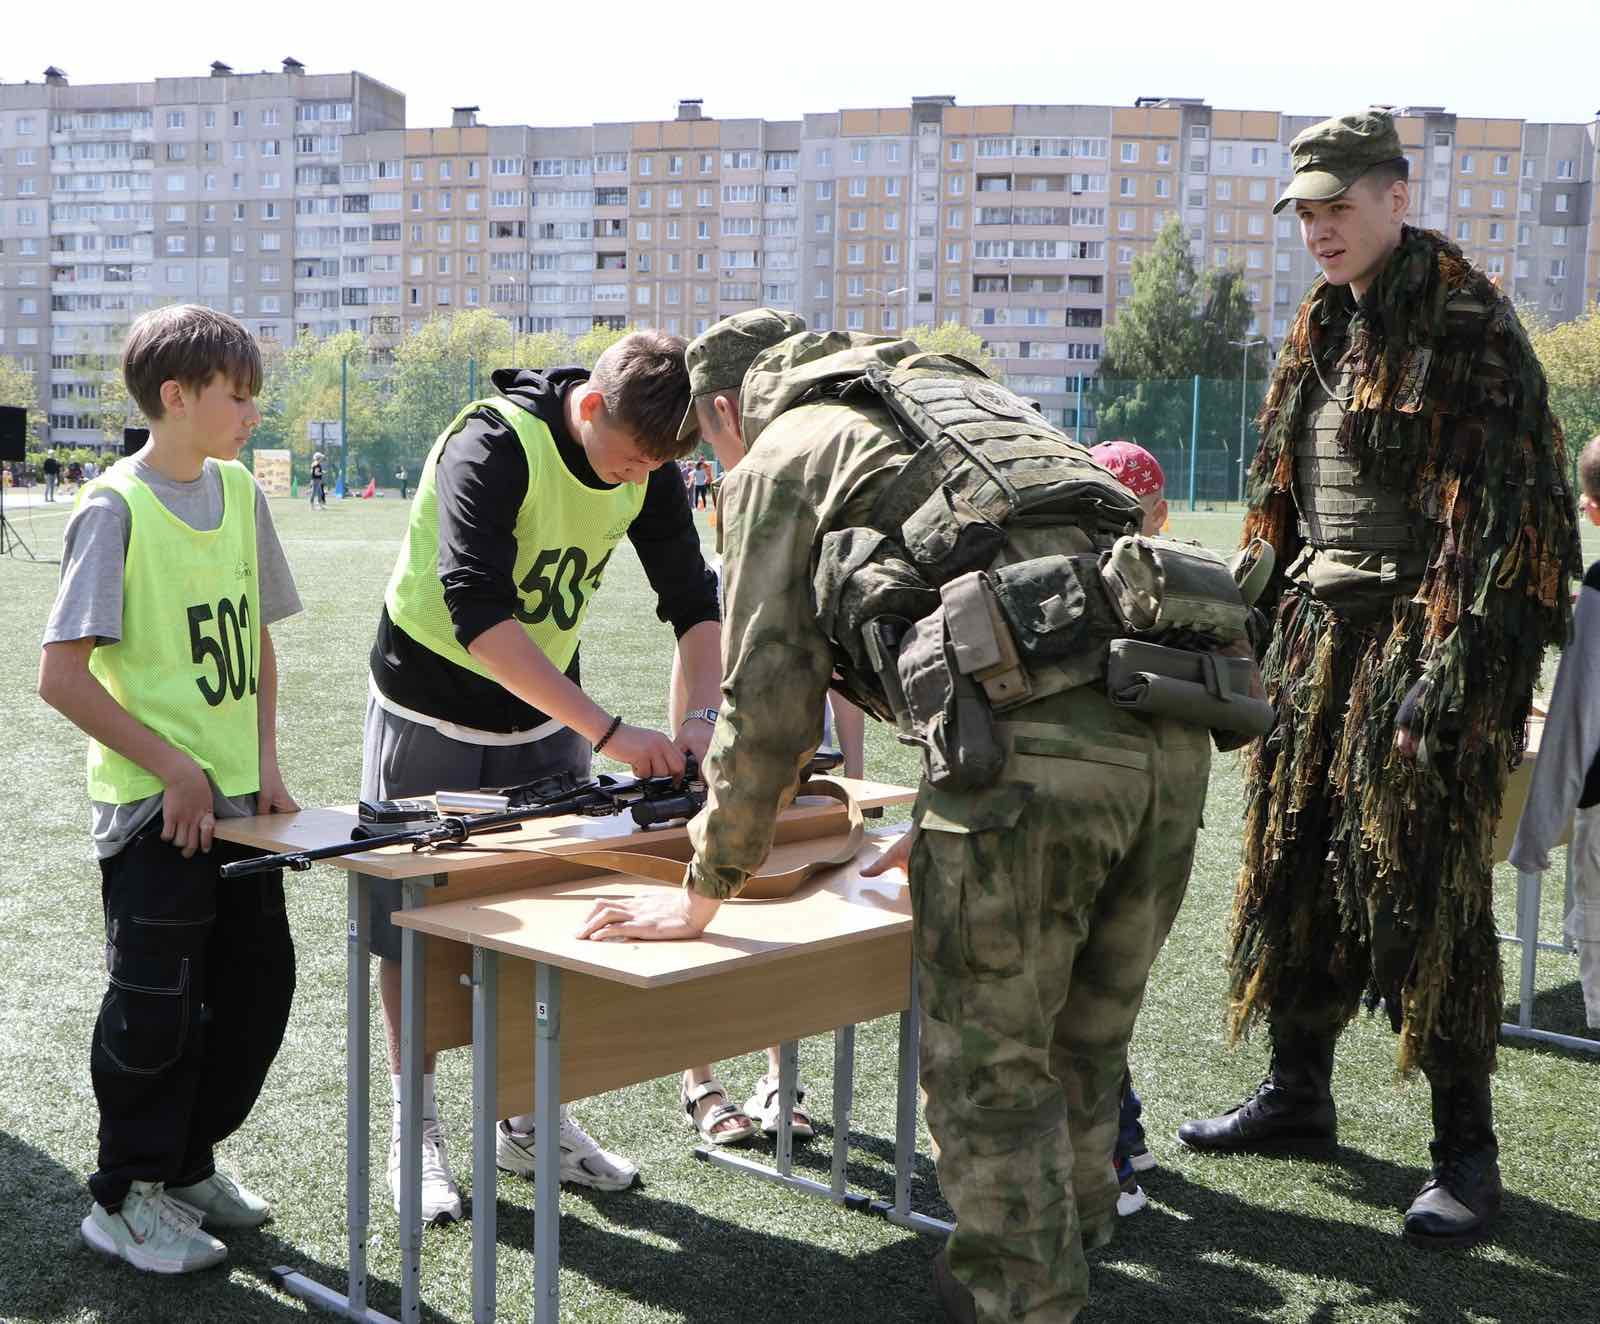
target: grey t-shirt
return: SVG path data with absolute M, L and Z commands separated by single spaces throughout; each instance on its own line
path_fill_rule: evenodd
M 100 643 L 113 643 L 122 638 L 124 567 L 131 521 L 128 506 L 119 493 L 102 488 L 84 496 L 65 529 L 59 589 L 43 638 L 44 645 L 93 637 Z M 138 458 L 123 460 L 174 516 L 197 531 L 211 531 L 220 526 L 224 509 L 222 478 L 217 464 L 208 460 L 200 477 L 188 483 L 172 480 Z M 262 624 L 266 627 L 303 609 L 264 497 L 257 487 L 255 512 L 259 592 Z M 142 800 L 118 805 L 91 800 L 91 834 L 98 857 L 112 857 L 161 810 L 163 796 L 158 794 Z M 214 812 L 220 818 L 255 814 L 255 795 L 226 798 L 213 786 Z

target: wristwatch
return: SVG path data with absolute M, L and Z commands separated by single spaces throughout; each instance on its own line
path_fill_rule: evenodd
M 684 721 L 698 719 L 714 726 L 719 718 L 719 710 L 715 708 L 703 708 L 689 711 L 685 714 Z

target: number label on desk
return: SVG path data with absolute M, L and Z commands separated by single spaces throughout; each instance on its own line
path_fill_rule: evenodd
M 348 923 L 348 942 L 355 943 L 358 939 L 358 924 L 352 921 Z
M 548 1004 L 543 1001 L 536 1001 L 536 1017 L 539 1022 L 547 1022 L 549 1018 L 549 1011 Z

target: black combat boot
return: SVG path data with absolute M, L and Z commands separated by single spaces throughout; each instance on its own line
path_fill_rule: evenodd
M 1219 1116 L 1185 1122 L 1178 1128 L 1178 1140 L 1189 1148 L 1209 1152 L 1277 1152 L 1287 1150 L 1320 1151 L 1334 1148 L 1337 1136 L 1336 1109 L 1329 1089 L 1336 1038 L 1274 1027 L 1272 1031 L 1273 1050 L 1268 1075 L 1249 1098 Z
M 1446 1086 L 1431 1082 L 1435 1137 L 1429 1146 L 1433 1161 L 1432 1174 L 1405 1213 L 1404 1239 L 1413 1246 L 1431 1250 L 1468 1247 L 1482 1240 L 1501 1206 L 1502 1192 L 1488 1075 L 1469 1076 Z

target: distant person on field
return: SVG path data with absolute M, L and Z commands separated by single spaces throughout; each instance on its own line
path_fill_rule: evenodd
M 1567 881 L 1565 933 L 1578 948 L 1580 977 L 1588 1027 L 1600 1029 L 1600 560 L 1587 569 L 1576 600 L 1572 640 L 1561 655 L 1529 794 L 1509 857 L 1512 865 L 1522 872 L 1542 872 L 1550 866 L 1549 852 L 1573 818 L 1572 864 Z M 1600 527 L 1600 436 L 1594 437 L 1579 454 L 1578 471 L 1582 489 L 1579 508 L 1591 523 Z
M 699 457 L 695 463 L 693 472 L 694 482 L 694 504 L 696 508 L 706 508 L 713 478 L 712 465 L 703 457 Z
M 326 508 L 324 457 L 322 452 L 313 453 L 310 473 L 311 485 L 309 503 L 312 508 Z
M 41 466 L 44 478 L 45 489 L 44 502 L 54 502 L 56 488 L 60 479 L 61 465 L 53 450 L 46 454 Z
M 409 499 L 409 473 L 406 465 L 402 464 L 396 470 L 395 477 L 399 486 L 401 499 L 405 500 Z
M 122 360 L 127 389 L 151 423 L 148 443 L 86 488 L 66 529 L 60 586 L 44 638 L 38 693 L 89 736 L 88 773 L 92 839 L 100 863 L 109 985 L 93 1033 L 89 1067 L 99 1111 L 98 1158 L 89 1183 L 95 1201 L 80 1230 L 88 1246 L 150 1272 L 185 1273 L 219 1263 L 228 1252 L 210 1231 L 255 1227 L 270 1217 L 269 1204 L 216 1167 L 214 1148 L 247 1119 L 282 1041 L 295 986 L 295 967 L 280 870 L 219 883 L 218 866 L 254 853 L 213 839 L 216 819 L 297 810 L 280 776 L 276 746 L 277 669 L 269 625 L 301 609 L 263 494 L 237 456 L 261 417 L 254 401 L 263 376 L 257 344 L 236 320 L 207 308 L 174 305 L 142 315 L 131 327 Z

